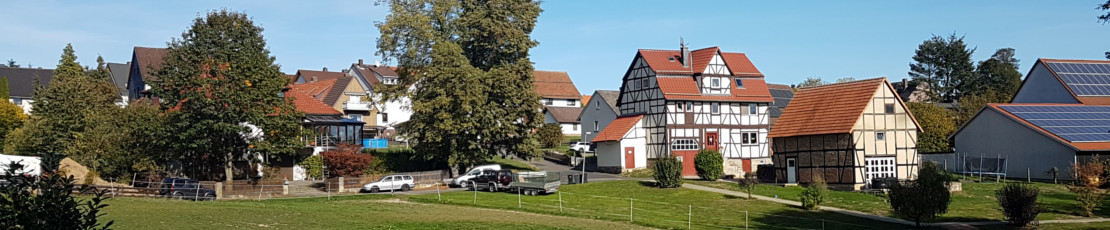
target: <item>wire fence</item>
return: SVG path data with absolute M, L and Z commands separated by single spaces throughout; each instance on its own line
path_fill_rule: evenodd
M 591 194 L 572 192 L 559 192 L 542 196 L 530 196 L 514 191 L 492 193 L 479 191 L 485 189 L 471 188 L 464 194 L 454 193 L 447 196 L 440 194 L 432 198 L 424 197 L 411 198 L 452 204 L 469 205 L 503 209 L 514 209 L 532 212 L 629 222 L 653 227 L 697 229 L 886 229 L 890 227 L 868 225 L 849 222 L 851 217 L 845 217 L 838 219 L 824 219 L 817 217 L 818 213 L 798 210 L 781 211 L 748 209 L 742 206 L 726 206 L 722 204 L 707 204 L 715 201 L 684 204 L 658 199 L 613 196 L 602 194 Z

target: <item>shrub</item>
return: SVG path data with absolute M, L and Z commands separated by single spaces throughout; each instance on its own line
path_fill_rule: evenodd
M 320 153 L 323 158 L 323 163 L 328 168 L 328 177 L 351 176 L 362 176 L 366 168 L 370 166 L 373 160 L 373 155 L 357 153 L 361 150 L 358 145 L 342 144 L 335 149 Z
M 775 170 L 773 165 L 771 164 L 763 164 L 756 167 L 757 171 L 756 170 L 757 178 L 762 182 L 775 182 Z
M 44 157 L 41 168 L 42 176 L 22 175 L 18 173 L 23 166 L 18 163 L 11 165 L 6 171 L 6 175 L 13 175 L 7 179 L 8 184 L 0 187 L 0 227 L 6 229 L 108 229 L 115 221 L 103 223 L 97 219 L 105 214 L 100 211 L 108 205 L 102 202 L 108 198 L 103 196 L 107 190 L 100 190 L 84 185 L 76 187 L 73 176 L 63 176 L 57 169 L 57 163 L 47 163 L 58 159 L 48 159 Z M 83 200 L 73 194 L 75 191 L 84 194 L 92 194 L 87 200 Z
M 703 149 L 696 154 L 695 159 L 695 167 L 698 176 L 704 180 L 713 181 L 720 179 L 723 173 L 723 156 L 717 150 Z
M 561 144 L 565 139 L 562 129 L 560 125 L 556 123 L 548 123 L 550 124 L 545 124 L 539 127 L 537 134 L 538 140 L 541 145 L 546 148 L 554 148 Z
M 888 202 L 895 213 L 913 220 L 919 228 L 922 221 L 934 218 L 939 215 L 947 212 L 948 205 L 950 204 L 950 193 L 947 187 L 948 178 L 941 172 L 935 162 L 928 161 L 922 164 L 918 171 L 918 176 L 917 180 L 895 183 L 890 186 Z
M 1089 217 L 1095 217 L 1094 211 L 1098 210 L 1106 194 L 1099 187 L 1106 183 L 1107 178 L 1103 176 L 1105 170 L 1104 165 L 1100 163 L 1099 157 L 1095 156 L 1092 161 L 1084 163 L 1072 165 L 1073 175 L 1075 180 L 1074 185 L 1069 185 L 1068 189 L 1076 194 L 1081 206 Z
M 756 174 L 750 173 L 746 173 L 742 179 L 738 180 L 738 184 L 741 189 L 745 191 L 748 195 L 748 199 L 752 199 L 752 192 L 759 183 L 759 179 L 757 179 Z
M 371 166 L 371 170 L 377 170 L 376 173 L 395 172 L 405 172 L 424 171 L 448 169 L 447 162 L 443 159 L 426 159 L 418 156 L 414 150 L 410 148 L 399 147 L 401 148 L 371 149 L 365 149 L 361 152 L 373 155 L 375 163 Z
M 822 177 L 815 177 L 813 183 L 809 184 L 802 192 L 799 196 L 802 204 L 802 207 L 808 210 L 814 210 L 818 209 L 823 202 L 827 196 L 828 192 L 827 184 L 825 182 Z
M 1040 211 L 1037 206 L 1036 203 L 1039 192 L 1037 188 L 1030 186 L 1017 183 L 1008 183 L 996 192 L 996 197 L 1004 215 L 1006 221 L 1016 226 L 1025 226 L 1033 222 Z
M 322 172 L 322 168 L 323 164 L 322 159 L 320 155 L 314 155 L 308 157 L 298 164 L 305 169 L 306 177 L 316 179 L 321 179 L 323 175 Z
M 676 188 L 681 186 L 683 182 L 682 173 L 683 165 L 673 156 L 668 156 L 657 159 L 653 168 L 654 168 L 653 176 L 658 187 L 663 188 Z

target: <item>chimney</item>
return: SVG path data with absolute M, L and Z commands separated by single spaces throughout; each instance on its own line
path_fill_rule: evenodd
M 364 60 L 362 59 L 358 59 L 358 65 L 362 65 L 364 64 Z
M 375 62 L 374 67 L 378 67 L 380 65 L 380 61 L 379 60 L 375 60 Z
M 681 61 L 684 68 L 688 68 L 691 66 L 689 65 L 690 53 L 688 47 L 685 46 L 684 40 L 680 37 L 680 45 Z
M 322 71 L 327 72 L 328 70 L 328 68 L 327 67 L 323 67 L 322 70 Z
M 908 89 L 909 85 L 908 87 L 908 80 L 907 78 L 903 78 L 902 81 L 902 89 L 904 90 Z

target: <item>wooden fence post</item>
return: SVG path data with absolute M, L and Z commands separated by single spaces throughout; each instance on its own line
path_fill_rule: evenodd
M 345 188 L 344 183 L 344 176 L 343 178 L 342 176 L 338 178 L 338 192 L 336 193 L 340 193 L 344 192 Z
M 215 192 L 218 200 L 219 199 L 226 199 L 223 194 L 224 187 L 223 186 L 223 182 L 216 182 L 215 187 Z

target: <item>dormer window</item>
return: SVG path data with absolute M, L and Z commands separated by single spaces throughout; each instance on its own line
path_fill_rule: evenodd
M 736 88 L 744 88 L 744 87 L 743 83 L 741 79 L 735 79 L 735 82 Z
M 714 79 L 711 79 L 711 83 L 712 87 L 719 87 L 720 85 L 720 79 L 716 78 L 712 78 Z

